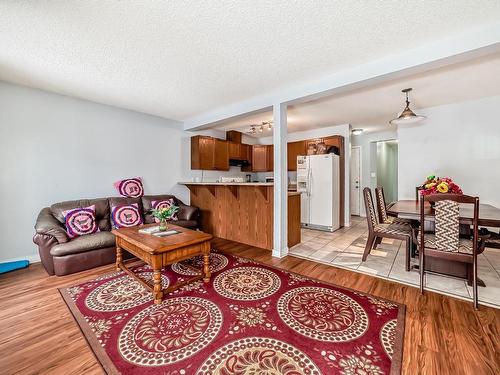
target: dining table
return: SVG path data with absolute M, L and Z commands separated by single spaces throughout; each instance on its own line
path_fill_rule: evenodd
M 472 265 L 455 261 L 435 258 L 426 259 L 425 266 L 426 271 L 442 274 L 467 280 L 468 284 L 472 286 Z M 416 200 L 399 200 L 388 205 L 387 209 L 388 215 L 420 221 L 420 201 Z M 479 210 L 478 225 L 481 227 L 500 227 L 500 208 L 487 204 L 479 204 Z M 474 213 L 472 205 L 468 204 L 461 204 L 459 208 L 459 223 L 465 226 L 471 225 Z M 425 221 L 434 222 L 434 209 L 429 202 L 424 202 L 424 207 Z M 484 282 L 478 278 L 478 286 L 486 286 Z M 414 267 L 418 269 L 418 265 Z
M 387 212 L 391 215 L 417 220 L 420 220 L 420 201 L 414 200 L 400 200 L 390 204 L 387 208 Z M 479 212 L 478 225 L 486 227 L 500 227 L 500 208 L 498 208 L 489 204 L 479 204 Z M 473 212 L 473 208 L 471 204 L 461 204 L 460 206 L 459 219 L 461 224 L 472 224 Z M 424 213 L 427 220 L 434 221 L 434 211 L 429 202 L 424 202 Z

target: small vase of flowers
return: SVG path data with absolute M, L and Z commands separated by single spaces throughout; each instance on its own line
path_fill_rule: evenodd
M 426 181 L 421 187 L 420 194 L 423 195 L 439 194 L 439 193 L 443 194 L 447 193 L 456 194 L 463 194 L 463 192 L 459 186 L 450 178 L 446 177 L 436 177 L 435 174 L 427 177 Z
M 168 207 L 164 207 L 156 209 L 151 209 L 151 213 L 155 218 L 159 220 L 159 230 L 162 231 L 166 231 L 168 227 L 167 222 L 173 216 L 174 212 L 175 214 L 178 210 L 180 208 L 174 205 L 172 205 Z

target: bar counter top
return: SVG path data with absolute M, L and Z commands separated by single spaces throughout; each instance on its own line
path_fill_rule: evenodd
M 272 186 L 275 184 L 271 182 L 180 182 L 177 184 L 186 185 L 206 185 L 227 186 L 234 186 L 232 185 L 241 186 Z
M 178 184 L 182 185 L 191 186 L 253 186 L 257 187 L 261 186 L 266 187 L 273 187 L 275 183 L 269 182 L 271 183 L 259 182 L 249 182 L 251 183 L 245 182 L 179 182 Z M 300 195 L 301 193 L 296 191 L 296 189 L 288 190 L 288 195 L 291 196 Z

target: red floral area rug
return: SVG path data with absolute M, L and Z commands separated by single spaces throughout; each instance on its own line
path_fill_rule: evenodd
M 161 304 L 153 304 L 151 292 L 123 272 L 106 275 L 89 282 L 60 290 L 63 297 L 98 359 L 108 374 L 160 374 L 169 375 L 202 374 L 240 375 L 277 374 L 291 375 L 306 374 L 399 374 L 401 367 L 405 307 L 380 298 L 331 285 L 238 257 L 213 252 L 211 256 L 212 277 L 209 283 L 193 282 L 166 296 Z M 190 278 L 196 271 L 181 262 L 163 270 L 163 287 Z M 153 278 L 149 266 L 138 266 L 133 270 L 145 279 Z M 201 259 L 195 258 L 187 262 L 193 265 L 201 265 Z

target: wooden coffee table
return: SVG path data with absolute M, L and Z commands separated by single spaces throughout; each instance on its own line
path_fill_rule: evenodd
M 117 270 L 122 270 L 127 273 L 141 283 L 145 287 L 153 292 L 154 302 L 157 304 L 161 303 L 163 295 L 175 290 L 188 283 L 202 279 L 207 283 L 210 279 L 210 254 L 211 248 L 210 241 L 213 237 L 212 235 L 202 232 L 195 231 L 174 225 L 169 225 L 168 230 L 175 230 L 180 233 L 173 234 L 165 237 L 157 237 L 153 235 L 140 233 L 139 229 L 155 226 L 155 224 L 151 224 L 128 228 L 123 228 L 112 230 L 116 238 L 116 264 Z M 163 290 L 161 279 L 161 269 L 166 266 L 187 259 L 191 258 L 198 255 L 202 255 L 204 259 L 203 270 L 198 270 L 201 274 L 186 281 L 177 283 Z M 125 266 L 122 260 L 122 249 L 134 255 L 152 267 L 153 271 L 153 286 L 149 283 L 135 274 Z

